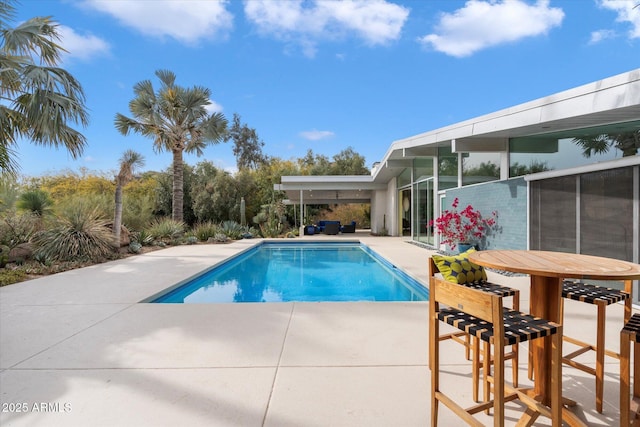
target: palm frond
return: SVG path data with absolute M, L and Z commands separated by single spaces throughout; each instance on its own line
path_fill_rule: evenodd
M 63 48 L 54 41 L 60 39 L 57 29 L 58 25 L 53 21 L 51 17 L 36 17 L 28 20 L 13 28 L 6 29 L 3 33 L 4 39 L 4 51 L 23 56 L 30 57 L 37 57 L 43 65 L 52 66 L 60 62 L 60 52 L 66 52 Z

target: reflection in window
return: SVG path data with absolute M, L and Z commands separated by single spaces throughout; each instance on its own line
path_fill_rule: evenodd
M 458 183 L 458 157 L 457 153 L 452 153 L 451 144 L 449 143 L 438 148 L 438 186 L 439 190 L 457 187 Z
M 632 156 L 637 155 L 640 150 L 640 130 L 632 132 L 614 133 L 610 133 L 595 135 L 576 137 L 572 141 L 583 150 L 583 156 L 589 158 L 599 155 L 605 154 L 611 151 L 621 152 L 623 157 Z
M 585 129 L 566 131 L 550 134 L 516 138 L 512 138 L 509 142 L 510 152 L 510 177 L 519 176 L 548 170 L 565 169 L 640 154 L 640 123 L 639 121 Z
M 427 179 L 433 176 L 433 157 L 422 157 L 414 159 L 413 163 L 414 169 L 414 182 L 423 181 L 421 180 Z
M 486 153 L 464 153 L 462 162 L 463 176 L 463 185 L 473 184 L 497 180 L 500 179 L 500 153 Z

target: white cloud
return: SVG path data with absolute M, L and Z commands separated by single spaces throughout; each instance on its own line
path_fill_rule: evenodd
M 461 57 L 468 56 L 480 50 L 488 47 L 519 40 L 523 38 L 545 34 L 552 28 L 560 25 L 564 17 L 562 9 L 549 7 L 549 0 L 539 0 L 533 5 L 528 4 L 521 0 L 470 0 L 465 3 L 464 7 L 452 13 L 443 13 L 436 28 L 436 32 L 425 36 L 418 39 L 423 45 L 455 57 Z
M 152 1 L 121 1 L 99 0 L 86 0 L 85 5 L 114 17 L 123 24 L 149 36 L 160 37 L 171 37 L 183 43 L 193 44 L 202 38 L 211 38 L 218 35 L 222 38 L 226 37 L 233 24 L 233 15 L 226 10 L 228 0 L 214 1 L 194 1 L 174 0 Z
M 209 100 L 210 104 L 204 107 L 209 114 L 216 113 L 220 113 L 224 110 L 223 109 L 222 105 L 221 105 L 216 102 L 212 100 Z
M 354 35 L 364 40 L 367 45 L 383 45 L 399 39 L 402 28 L 409 14 L 409 9 L 384 0 L 358 0 L 339 2 L 335 1 L 315 0 L 306 3 L 301 0 L 282 1 L 260 0 L 245 0 L 244 7 L 246 18 L 255 25 L 260 33 L 272 36 L 289 43 L 293 43 L 300 46 L 306 56 L 313 57 L 317 50 L 316 46 L 319 41 L 345 38 L 348 35 Z
M 335 136 L 334 132 L 328 131 L 322 131 L 314 129 L 313 130 L 300 132 L 300 136 L 308 140 L 316 141 L 318 140 L 330 138 L 334 136 Z
M 72 28 L 62 25 L 58 27 L 61 39 L 60 45 L 69 52 L 63 54 L 63 59 L 76 59 L 84 61 L 91 60 L 93 57 L 110 53 L 110 45 L 104 40 L 92 34 L 82 35 L 75 32 Z
M 615 31 L 611 30 L 599 30 L 597 31 L 592 31 L 590 39 L 589 44 L 595 44 L 607 39 L 611 39 L 617 37 L 617 33 Z
M 617 13 L 616 22 L 626 22 L 630 23 L 632 27 L 629 31 L 628 35 L 630 39 L 636 38 L 640 38 L 640 7 L 638 1 L 626 0 L 599 0 L 598 5 L 603 8 L 611 10 Z

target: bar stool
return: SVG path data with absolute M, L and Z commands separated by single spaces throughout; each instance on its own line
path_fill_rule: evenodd
M 437 278 L 431 279 L 429 311 L 432 328 L 430 339 L 430 360 L 432 364 L 431 398 L 432 412 L 432 426 L 437 426 L 438 418 L 438 406 L 440 402 L 444 404 L 470 425 L 483 426 L 472 414 L 492 408 L 494 412 L 494 426 L 504 426 L 504 405 L 506 401 L 520 399 L 531 410 L 549 415 L 554 426 L 562 425 L 561 367 L 562 326 L 557 324 L 516 311 L 503 309 L 503 298 L 492 294 L 456 284 Z M 440 341 L 439 322 L 443 322 L 496 347 L 493 365 L 495 374 L 491 375 L 491 365 L 489 359 L 484 359 L 485 378 L 492 383 L 494 390 L 494 399 L 465 409 L 440 389 L 439 359 L 439 345 Z M 549 336 L 552 337 L 551 411 L 519 390 L 506 386 L 504 379 L 504 347 Z
M 563 356 L 563 363 L 595 376 L 596 384 L 596 409 L 600 414 L 603 410 L 604 374 L 604 359 L 606 355 L 620 360 L 620 355 L 605 348 L 605 332 L 606 310 L 607 306 L 624 300 L 624 323 L 628 321 L 631 315 L 631 301 L 632 281 L 628 280 L 624 282 L 625 291 L 568 280 L 564 280 L 562 288 L 563 299 L 569 299 L 597 306 L 596 345 L 590 344 L 565 335 L 562 340 L 581 347 L 573 352 Z M 576 357 L 589 351 L 594 351 L 596 355 L 596 365 L 595 369 L 573 360 Z M 564 303 L 561 311 L 564 315 Z
M 632 411 L 631 406 L 630 392 L 631 388 L 630 361 L 631 343 L 633 343 L 634 366 L 633 383 L 633 394 L 634 400 L 640 400 L 640 359 L 640 314 L 634 314 L 624 326 L 620 335 L 620 426 L 629 427 L 631 420 L 635 422 L 639 415 L 638 410 L 640 406 L 639 402 L 636 402 L 636 409 Z
M 471 336 L 463 331 L 457 331 L 440 336 L 440 341 L 450 339 L 464 346 L 466 350 L 466 360 L 472 360 L 472 387 L 473 399 L 478 403 L 480 369 L 483 369 L 484 363 L 480 356 L 479 339 Z M 480 279 L 467 282 L 461 281 L 460 285 L 502 297 L 512 297 L 512 310 L 519 311 L 519 302 L 520 290 L 503 286 L 486 281 L 486 274 L 481 266 L 473 264 L 470 266 L 460 267 L 459 272 L 463 273 L 465 268 L 477 270 L 473 277 Z M 429 276 L 434 278 L 436 273 L 441 273 L 446 279 L 446 270 L 454 262 L 468 263 L 468 252 L 475 250 L 471 250 L 457 256 L 451 256 L 433 255 L 429 260 Z M 512 361 L 512 381 L 513 387 L 518 387 L 518 345 L 513 345 L 510 352 L 504 354 L 504 359 Z M 491 361 L 490 347 L 485 347 L 483 358 Z M 486 391 L 489 383 L 485 381 L 485 400 L 489 398 Z M 437 264 L 448 266 L 441 271 Z

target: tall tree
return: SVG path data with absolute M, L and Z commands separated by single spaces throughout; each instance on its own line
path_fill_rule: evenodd
M 306 155 L 303 157 L 298 159 L 298 164 L 300 168 L 300 173 L 304 175 L 331 175 L 331 163 L 328 157 L 324 155 L 318 154 L 314 154 L 312 149 L 308 149 Z
M 203 154 L 203 149 L 209 144 L 214 144 L 222 141 L 226 133 L 227 121 L 222 113 L 208 113 L 206 107 L 211 104 L 210 98 L 211 94 L 209 89 L 199 86 L 185 88 L 175 84 L 176 74 L 167 70 L 159 70 L 154 74 L 159 78 L 161 85 L 156 92 L 150 80 L 141 81 L 134 86 L 135 98 L 128 103 L 133 119 L 118 113 L 115 118 L 115 128 L 126 136 L 131 131 L 152 139 L 155 152 L 171 151 L 173 157 L 172 218 L 177 221 L 183 221 L 183 201 L 184 197 L 183 174 L 183 152 L 195 153 L 199 156 Z
M 252 169 L 256 169 L 268 160 L 261 150 L 265 143 L 259 138 L 255 129 L 249 127 L 245 124 L 241 123 L 241 118 L 239 114 L 234 113 L 233 118 L 233 122 L 224 141 L 233 141 L 234 145 L 233 152 L 236 158 L 237 166 L 239 170 L 247 168 Z
M 336 175 L 366 175 L 370 173 L 369 169 L 365 165 L 365 158 L 361 155 L 354 151 L 352 147 L 348 147 L 332 157 L 334 161 L 331 168 L 331 174 Z
M 36 144 L 66 148 L 73 158 L 78 158 L 82 153 L 86 145 L 86 138 L 71 126 L 78 125 L 86 127 L 88 123 L 84 92 L 79 82 L 68 72 L 58 66 L 61 52 L 66 52 L 56 41 L 60 40 L 57 23 L 49 17 L 34 17 L 11 29 L 8 24 L 15 19 L 15 0 L 1 0 L 0 5 L 0 170 L 15 175 L 19 168 L 16 158 L 15 150 L 18 138 L 24 138 Z
M 115 208 L 113 229 L 114 237 L 114 244 L 116 248 L 120 248 L 123 203 L 122 198 L 123 187 L 132 180 L 136 169 L 144 166 L 144 157 L 140 154 L 132 150 L 125 151 L 120 159 L 120 168 L 118 173 L 115 178 L 116 183 L 115 196 Z

